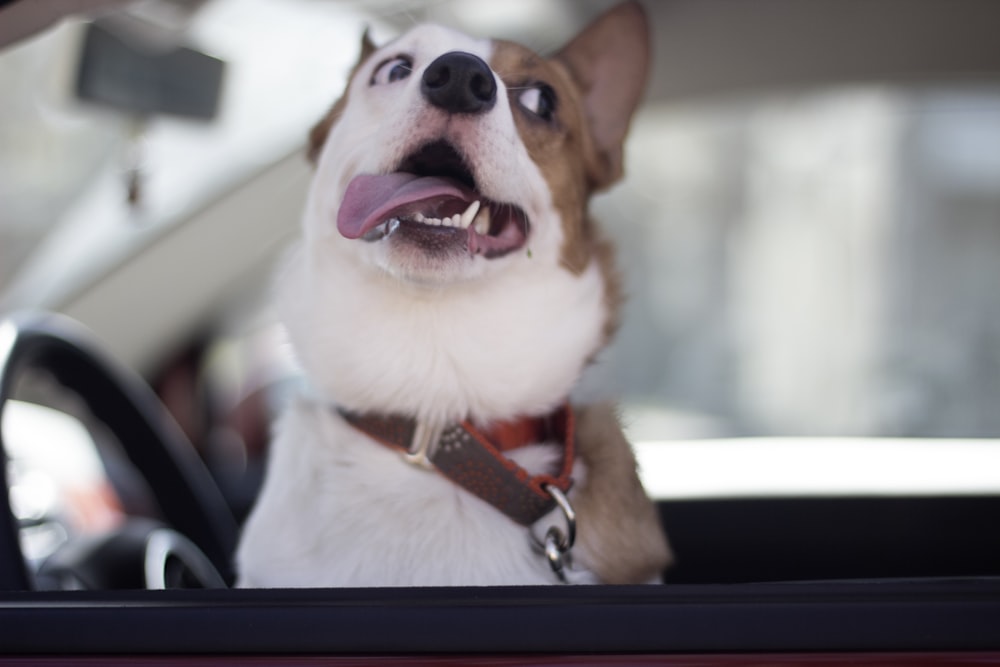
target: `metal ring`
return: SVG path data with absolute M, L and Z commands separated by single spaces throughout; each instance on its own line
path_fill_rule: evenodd
M 560 530 L 554 526 L 549 529 L 546 535 L 543 550 L 553 572 L 561 583 L 567 583 L 565 571 L 565 564 L 566 552 L 560 548 L 559 543 L 563 538 Z
M 566 520 L 567 526 L 567 534 L 563 535 L 560 531 L 556 530 L 560 539 L 559 548 L 564 552 L 568 551 L 574 545 L 576 536 L 576 515 L 572 506 L 563 492 L 556 486 L 549 484 L 545 484 L 542 488 L 551 496 L 562 511 Z M 551 533 L 552 529 L 548 532 Z
M 430 457 L 441 436 L 442 427 L 435 425 L 431 425 L 423 421 L 417 421 L 409 448 L 406 452 L 402 454 L 404 460 L 417 467 L 427 470 L 434 470 L 434 465 Z

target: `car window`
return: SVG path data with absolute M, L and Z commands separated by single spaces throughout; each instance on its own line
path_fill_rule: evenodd
M 1000 280 L 996 260 L 1000 241 L 1000 84 L 954 87 L 848 86 L 646 107 L 629 145 L 628 174 L 624 184 L 597 204 L 620 250 L 629 299 L 620 336 L 597 371 L 594 385 L 625 395 L 641 437 L 828 435 L 931 437 L 995 437 L 1000 431 L 996 401 L 1000 372 L 995 353 L 1000 341 L 1000 312 L 992 295 Z

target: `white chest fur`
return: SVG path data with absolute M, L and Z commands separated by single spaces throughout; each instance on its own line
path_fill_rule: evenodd
M 508 269 L 490 277 L 440 289 L 408 285 L 360 263 L 342 248 L 342 239 L 304 246 L 289 262 L 278 295 L 278 306 L 298 355 L 313 384 L 330 400 L 355 411 L 396 412 L 434 421 L 455 421 L 468 418 L 485 421 L 548 413 L 566 399 L 578 379 L 587 358 L 600 348 L 606 316 L 604 280 L 595 261 L 579 276 L 551 263 L 525 257 L 500 259 Z

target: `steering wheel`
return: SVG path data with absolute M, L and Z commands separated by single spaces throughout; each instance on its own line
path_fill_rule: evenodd
M 132 587 L 161 588 L 173 586 L 220 587 L 233 580 L 231 557 L 236 541 L 238 527 L 219 489 L 192 446 L 151 389 L 141 379 L 100 352 L 90 333 L 71 319 L 61 315 L 33 313 L 16 315 L 0 323 L 0 420 L 19 377 L 28 369 L 45 371 L 81 399 L 96 419 L 100 420 L 120 442 L 128 459 L 146 480 L 161 509 L 165 523 L 131 518 L 124 526 L 108 534 L 71 543 L 51 557 L 39 574 L 64 578 L 70 575 L 79 587 Z M 0 590 L 30 590 L 32 584 L 20 546 L 18 521 L 11 512 L 8 476 L 0 474 Z M 8 455 L 0 428 L 0 463 L 6 468 Z

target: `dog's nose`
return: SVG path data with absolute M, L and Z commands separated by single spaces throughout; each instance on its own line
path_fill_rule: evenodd
M 422 93 L 430 103 L 450 113 L 464 113 L 473 114 L 488 111 L 496 101 L 496 84 L 491 70 L 483 60 L 473 54 L 455 51 L 447 53 L 439 57 L 428 66 L 423 75 L 421 85 Z

